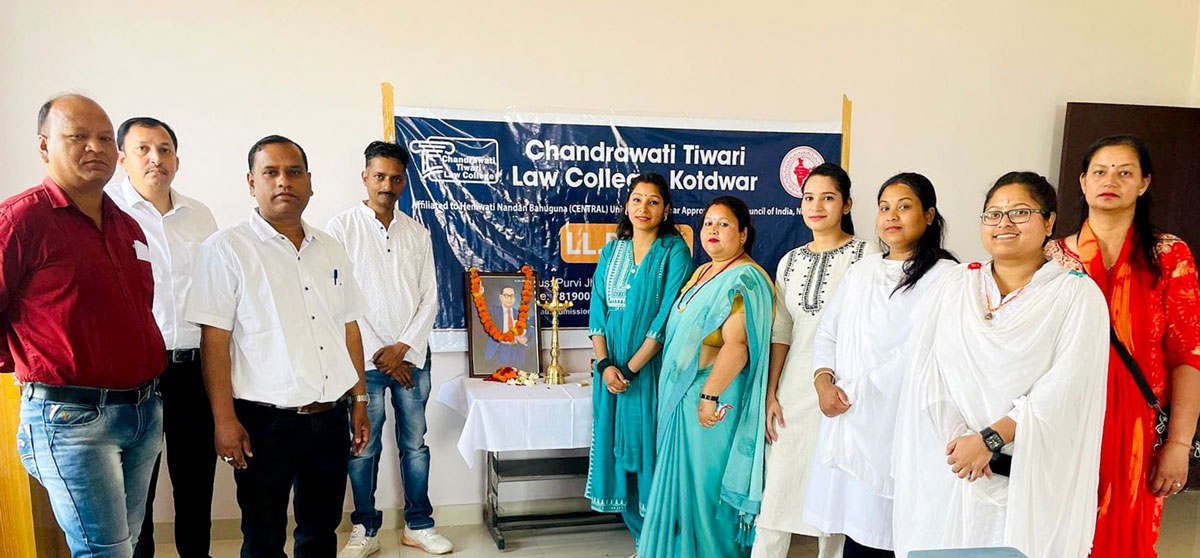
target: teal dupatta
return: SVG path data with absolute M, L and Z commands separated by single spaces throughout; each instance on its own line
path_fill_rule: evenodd
M 691 558 L 748 555 L 753 541 L 753 523 L 761 507 L 764 475 L 765 439 L 764 411 L 774 294 L 769 278 L 757 265 L 742 265 L 728 269 L 697 289 L 696 285 L 681 294 L 669 320 L 658 389 L 657 462 L 646 512 L 646 521 L 637 554 L 644 558 Z M 744 304 L 749 357 L 743 369 L 720 397 L 721 403 L 733 406 L 724 419 L 711 429 L 700 427 L 697 415 L 700 391 L 712 367 L 698 368 L 702 339 L 721 327 L 731 313 L 735 299 L 740 296 Z
M 628 362 L 648 338 L 662 342 L 672 302 L 692 271 L 692 259 L 686 243 L 680 235 L 669 235 L 657 239 L 629 279 L 629 289 L 623 289 L 624 306 L 616 308 L 616 289 L 607 281 L 619 275 L 617 267 L 632 264 L 632 240 L 615 238 L 603 247 L 593 281 L 589 321 L 589 335 L 604 335 L 609 358 L 622 370 L 631 383 L 625 393 L 614 395 L 608 392 L 602 378 L 602 370 L 593 370 L 593 434 L 586 494 L 595 510 L 605 512 L 623 512 L 635 537 L 639 534 L 641 513 L 649 494 L 651 475 L 654 467 L 655 413 L 660 356 L 655 356 L 634 376 L 629 376 Z

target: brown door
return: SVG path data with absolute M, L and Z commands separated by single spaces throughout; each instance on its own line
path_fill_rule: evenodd
M 1152 220 L 1161 230 L 1182 237 L 1194 252 L 1200 250 L 1200 133 L 1200 108 L 1169 107 L 1089 103 L 1067 103 L 1058 189 L 1059 221 L 1056 233 L 1060 235 L 1077 230 L 1079 226 L 1079 206 L 1082 197 L 1079 185 L 1080 164 L 1087 147 L 1096 140 L 1109 135 L 1128 133 L 1138 136 L 1149 145 L 1155 169 L 1150 188 L 1153 196 Z

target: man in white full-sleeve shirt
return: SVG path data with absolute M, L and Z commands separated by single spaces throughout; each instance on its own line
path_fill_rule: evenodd
M 358 453 L 366 445 L 369 429 L 360 332 L 357 323 L 367 305 L 354 279 L 347 253 L 337 240 L 305 223 L 301 216 L 313 193 L 306 155 L 297 143 L 281 136 L 267 136 L 255 143 L 248 154 L 248 185 L 258 205 L 247 219 L 211 236 L 204 244 L 187 303 L 186 319 L 201 325 L 204 376 L 214 418 L 216 452 L 233 467 L 242 519 L 242 556 L 283 556 L 288 521 L 287 506 L 294 489 L 294 557 L 333 556 L 337 550 L 336 530 L 340 522 L 346 482 L 348 453 Z
M 368 414 L 372 430 L 369 443 L 362 453 L 351 458 L 348 466 L 355 507 L 351 537 L 340 556 L 344 558 L 361 558 L 378 550 L 377 533 L 382 523 L 382 513 L 374 507 L 386 392 L 391 390 L 405 503 L 405 529 L 400 542 L 436 555 L 453 551 L 452 543 L 436 533 L 428 494 L 430 458 L 424 439 L 426 428 L 425 408 L 430 392 L 430 358 L 427 343 L 436 313 L 436 282 L 430 233 L 415 220 L 395 210 L 397 198 L 404 190 L 409 153 L 398 144 L 374 141 L 365 149 L 366 169 L 360 174 L 368 199 L 332 218 L 325 230 L 343 243 L 351 259 L 354 273 L 368 301 L 368 308 L 360 323 L 364 355 L 368 358 L 366 380 L 369 397 Z
M 121 210 L 133 217 L 146 237 L 154 281 L 153 314 L 167 348 L 167 367 L 160 378 L 159 389 L 163 402 L 163 430 L 168 448 L 167 461 L 173 496 L 175 545 L 181 558 L 208 557 L 210 546 L 211 510 L 217 455 L 212 444 L 213 420 L 200 369 L 200 328 L 184 319 L 184 306 L 191 283 L 192 268 L 202 242 L 218 229 L 212 213 L 204 204 L 180 194 L 172 185 L 179 165 L 177 136 L 168 124 L 151 117 L 135 117 L 122 122 L 117 131 L 118 161 L 128 175 L 123 181 L 106 186 L 105 191 Z M 161 460 L 161 453 L 152 472 L 141 533 L 134 551 L 134 558 L 154 557 L 153 507 Z

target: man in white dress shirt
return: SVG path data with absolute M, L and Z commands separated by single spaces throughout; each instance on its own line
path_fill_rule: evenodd
M 242 519 L 242 556 L 283 557 L 288 519 L 287 505 L 294 488 L 294 558 L 334 556 L 346 484 L 348 453 L 359 453 L 367 443 L 369 431 L 361 339 L 356 320 L 364 314 L 366 303 L 354 279 L 347 253 L 338 241 L 301 220 L 313 190 L 306 155 L 298 144 L 281 136 L 267 136 L 255 143 L 248 154 L 248 187 L 258 206 L 247 219 L 210 237 L 204 244 L 187 304 L 186 319 L 201 325 L 204 378 L 214 418 L 216 453 L 233 467 Z
M 430 393 L 430 359 L 427 342 L 436 315 L 436 282 L 430 234 L 420 223 L 395 209 L 398 196 L 404 191 L 409 154 L 401 145 L 375 141 L 365 149 L 366 169 L 360 174 L 368 199 L 332 218 L 325 230 L 343 243 L 351 257 L 354 272 L 369 302 L 366 314 L 360 321 L 364 355 L 370 356 L 366 379 L 369 396 L 368 414 L 372 428 L 370 442 L 362 453 L 350 459 L 349 472 L 355 507 L 351 537 L 340 557 L 359 558 L 378 551 L 377 533 L 382 523 L 382 513 L 374 506 L 387 389 L 391 391 L 391 401 L 398 426 L 396 430 L 405 505 L 405 529 L 400 542 L 436 555 L 451 552 L 454 546 L 434 530 L 433 510 L 428 495 L 430 456 L 424 438 L 426 431 L 425 407 Z
M 181 558 L 209 556 L 211 512 L 216 455 L 213 445 L 205 442 L 213 438 L 213 420 L 203 382 L 200 358 L 200 328 L 184 320 L 184 306 L 191 283 L 192 265 L 198 255 L 200 244 L 218 228 L 212 214 L 204 204 L 182 195 L 171 186 L 179 166 L 177 135 L 166 123 L 151 117 L 134 117 L 121 124 L 117 131 L 118 160 L 128 177 L 105 188 L 110 198 L 137 222 L 146 237 L 154 281 L 153 314 L 167 348 L 167 367 L 160 379 L 159 390 L 163 400 L 163 428 L 168 449 L 167 460 L 175 511 L 175 545 Z M 134 553 L 135 558 L 154 557 L 153 505 L 161 460 L 161 453 L 152 472 L 143 524 Z

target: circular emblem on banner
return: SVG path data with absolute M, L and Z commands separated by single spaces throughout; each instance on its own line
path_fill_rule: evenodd
M 825 162 L 819 152 L 808 146 L 797 146 L 789 151 L 782 160 L 780 168 L 780 176 L 781 184 L 788 193 L 796 198 L 802 198 L 802 184 L 813 168 Z

